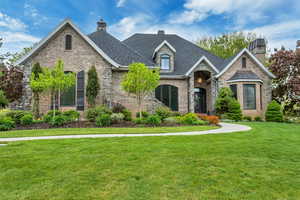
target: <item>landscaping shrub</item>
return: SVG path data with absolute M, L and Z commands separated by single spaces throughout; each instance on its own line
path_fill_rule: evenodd
M 141 112 L 142 118 L 147 118 L 149 115 L 149 113 L 145 111 L 143 111 Z M 137 112 L 136 115 L 137 118 L 140 118 L 140 112 Z
M 180 112 L 176 111 L 172 111 L 171 113 L 171 117 L 177 117 L 182 115 Z
M 0 131 L 6 131 L 10 130 L 15 127 L 15 122 L 9 117 L 1 117 L 0 120 Z
M 32 114 L 31 113 L 30 111 L 17 110 L 13 110 L 9 112 L 6 115 L 6 116 L 11 118 L 16 124 L 20 124 L 21 123 L 21 119 L 24 115 L 28 114 Z
M 161 117 L 155 114 L 156 115 L 151 115 L 147 117 L 146 122 L 148 124 L 153 126 L 157 126 L 161 124 Z
M 172 113 L 172 111 L 167 107 L 158 107 L 155 111 L 156 115 L 158 115 L 161 119 L 162 120 L 167 119 L 165 118 L 171 117 Z
M 103 114 L 102 114 L 97 117 L 95 122 L 96 126 L 101 127 L 110 126 L 112 122 L 112 120 L 110 114 L 105 113 Z
M 113 113 L 111 116 L 112 123 L 121 123 L 124 119 L 124 114 L 120 113 Z
M 0 118 L 3 117 L 7 116 L 7 113 L 12 112 L 8 109 L 0 109 Z
M 261 117 L 258 116 L 254 118 L 254 121 L 258 122 L 262 122 L 263 121 Z
M 220 121 L 218 116 L 210 115 L 212 116 L 207 116 L 206 120 L 207 120 L 209 124 L 216 125 L 218 125 Z
M 126 109 L 122 104 L 118 103 L 114 103 L 112 107 L 112 112 L 115 113 L 122 113 L 124 109 L 125 110 Z
M 252 120 L 251 116 L 244 116 L 243 119 L 245 121 L 252 121 Z
M 137 118 L 132 121 L 136 124 L 145 124 L 146 122 L 145 118 Z
M 215 106 L 217 114 L 220 115 L 224 114 L 229 112 L 230 108 L 230 104 L 234 98 L 231 89 L 227 87 L 225 87 L 220 89 L 216 100 Z
M 66 117 L 60 114 L 61 115 L 56 115 L 52 120 L 51 118 L 50 125 L 55 126 L 61 126 L 67 123 L 67 121 Z
M 229 103 L 229 107 L 228 107 L 229 109 L 227 114 L 226 112 L 226 114 L 228 118 L 228 119 L 236 121 L 240 121 L 242 118 L 242 113 L 241 111 L 239 102 L 235 99 L 232 99 Z
M 31 114 L 28 114 L 24 115 L 22 118 L 21 116 L 20 123 L 23 125 L 29 125 L 33 124 L 33 115 Z
M 53 118 L 53 114 L 54 110 L 49 110 L 43 117 L 43 121 L 47 123 L 50 123 L 51 122 Z M 62 114 L 62 112 L 58 110 L 55 111 L 55 116 L 58 116 Z
M 180 123 L 180 119 L 177 118 L 179 117 L 169 117 L 167 118 L 163 121 L 167 124 L 170 124 L 174 125 L 175 124 L 179 124 Z
M 124 109 L 122 112 L 122 113 L 124 116 L 124 120 L 127 121 L 131 121 L 132 119 L 132 115 L 131 111 L 127 110 L 129 109 Z
M 112 111 L 108 108 L 105 106 L 99 106 L 97 107 L 88 109 L 86 113 L 86 117 L 89 121 L 93 122 L 97 119 L 96 118 L 103 114 L 106 114 L 111 115 L 112 113 Z
M 185 115 L 180 118 L 180 122 L 183 124 L 190 125 L 197 125 L 197 124 L 199 120 L 199 119 L 195 113 L 189 113 Z
M 69 111 L 65 111 L 61 114 L 64 116 L 65 116 L 66 120 L 69 122 L 78 121 L 80 117 L 80 113 L 75 110 L 67 110 Z
M 4 93 L 1 89 L 0 92 L 0 109 L 4 108 L 8 105 L 9 101 L 8 100 L 4 94 Z
M 266 121 L 271 122 L 282 122 L 283 120 L 283 115 L 281 111 L 281 106 L 277 102 L 273 100 L 272 102 L 268 104 L 267 109 L 265 115 Z

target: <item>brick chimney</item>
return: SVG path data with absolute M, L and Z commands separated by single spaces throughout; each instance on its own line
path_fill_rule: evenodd
M 300 40 L 297 41 L 296 49 L 296 53 L 299 57 L 300 55 Z
M 106 31 L 107 26 L 106 21 L 105 23 L 103 19 L 99 19 L 101 20 L 97 22 L 97 30 L 100 31 L 101 30 L 102 31 Z
M 266 60 L 266 44 L 265 39 L 261 38 L 257 39 L 251 42 L 248 48 L 263 64 Z

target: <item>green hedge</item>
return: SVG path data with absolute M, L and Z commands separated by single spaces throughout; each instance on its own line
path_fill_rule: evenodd
M 282 122 L 283 120 L 283 115 L 281 111 L 281 107 L 280 104 L 273 100 L 270 104 L 269 102 L 265 115 L 266 121 L 271 122 Z

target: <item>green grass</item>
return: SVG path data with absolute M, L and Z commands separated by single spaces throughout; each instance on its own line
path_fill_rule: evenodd
M 151 127 L 129 128 L 65 128 L 49 129 L 27 130 L 6 131 L 0 132 L 0 138 L 18 137 L 41 136 L 46 136 L 67 135 L 73 135 L 96 134 L 128 134 L 135 133 L 133 134 L 156 133 L 161 133 L 178 132 L 201 131 L 215 129 L 220 128 L 217 126 L 180 126 L 178 127 Z
M 114 138 L 32 141 L 11 143 L 4 147 L 0 147 L 0 199 L 11 200 L 38 200 L 42 199 L 53 200 L 89 199 L 120 200 L 155 200 L 159 199 L 182 200 L 281 200 L 296 200 L 300 198 L 300 126 L 293 124 L 261 123 L 243 123 L 252 126 L 253 130 L 247 132 L 213 135 L 121 138 Z

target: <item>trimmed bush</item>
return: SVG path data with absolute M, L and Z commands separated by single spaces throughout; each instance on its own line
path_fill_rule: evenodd
M 127 121 L 131 121 L 132 119 L 132 115 L 131 111 L 127 110 L 129 109 L 124 109 L 122 112 L 122 113 L 124 116 L 124 120 Z
M 91 122 L 95 122 L 96 118 L 100 116 L 101 115 L 106 114 L 111 115 L 112 113 L 112 111 L 108 108 L 104 106 L 99 106 L 97 107 L 88 109 L 86 113 L 86 118 Z
M 238 121 L 242 120 L 242 113 L 241 111 L 239 102 L 235 99 L 232 99 L 229 103 L 229 107 L 228 107 L 229 109 L 227 114 L 226 112 L 227 118 L 231 120 Z
M 254 118 L 254 121 L 258 122 L 262 122 L 263 121 L 261 117 L 258 116 Z
M 15 122 L 9 117 L 1 117 L 0 120 L 0 131 L 6 131 L 10 130 L 15 127 Z
M 244 116 L 243 119 L 245 121 L 252 121 L 252 120 L 251 116 Z
M 166 119 L 167 118 L 172 116 L 172 111 L 167 107 L 158 107 L 155 111 L 156 115 L 158 115 L 161 119 L 162 120 Z
M 153 126 L 157 126 L 161 124 L 161 117 L 157 115 L 151 115 L 146 119 L 146 123 Z
M 22 118 L 21 116 L 20 123 L 23 125 L 29 125 L 33 124 L 33 115 L 31 114 L 28 114 L 24 115 Z
M 203 114 L 197 114 L 197 115 L 201 120 L 206 121 L 210 124 L 215 125 L 219 124 L 220 121 L 218 116 Z
M 97 117 L 95 122 L 96 126 L 101 127 L 110 126 L 112 122 L 111 116 L 108 114 L 104 113 Z
M 21 122 L 21 118 L 25 115 L 30 114 L 32 113 L 28 111 L 18 110 L 14 110 L 9 112 L 6 114 L 6 116 L 11 118 L 16 124 L 20 124 Z
M 149 115 L 149 113 L 145 111 L 143 111 L 141 112 L 142 118 L 147 118 Z M 137 118 L 140 118 L 140 112 L 137 112 L 136 115 Z
M 273 100 L 272 102 L 268 104 L 267 109 L 265 115 L 266 121 L 271 122 L 282 122 L 283 120 L 283 115 L 281 111 L 281 106 L 277 102 Z
M 177 117 L 169 117 L 165 119 L 164 118 L 164 122 L 167 124 L 179 124 L 180 123 L 180 119 Z
M 47 123 L 50 123 L 51 122 L 53 118 L 53 114 L 54 110 L 49 110 L 43 117 L 43 121 Z M 55 116 L 58 116 L 62 114 L 62 112 L 58 110 L 55 111 Z
M 0 91 L 0 109 L 1 109 L 5 108 L 8 104 L 9 102 L 5 95 L 4 94 L 4 93 L 1 89 Z
M 172 111 L 171 113 L 171 117 L 177 117 L 182 115 L 183 114 L 177 111 Z
M 220 115 L 227 113 L 230 111 L 230 104 L 234 98 L 233 99 L 233 94 L 230 88 L 226 87 L 222 87 L 224 88 L 220 88 L 219 93 L 218 91 L 218 96 L 216 100 L 215 106 L 217 114 Z
M 112 123 L 121 123 L 124 119 L 124 114 L 120 113 L 113 113 L 111 116 Z
M 75 110 L 67 110 L 69 111 L 65 111 L 61 114 L 64 116 L 65 116 L 66 120 L 70 122 L 77 121 L 78 121 L 80 117 L 80 113 Z
M 197 124 L 199 120 L 199 119 L 195 113 L 189 113 L 185 115 L 180 118 L 180 123 L 188 125 L 199 125 Z
M 145 124 L 146 123 L 146 119 L 144 118 L 137 118 L 132 121 L 136 124 Z
M 50 125 L 55 126 L 61 126 L 67 123 L 67 120 L 65 116 L 61 115 L 57 115 L 50 121 Z

